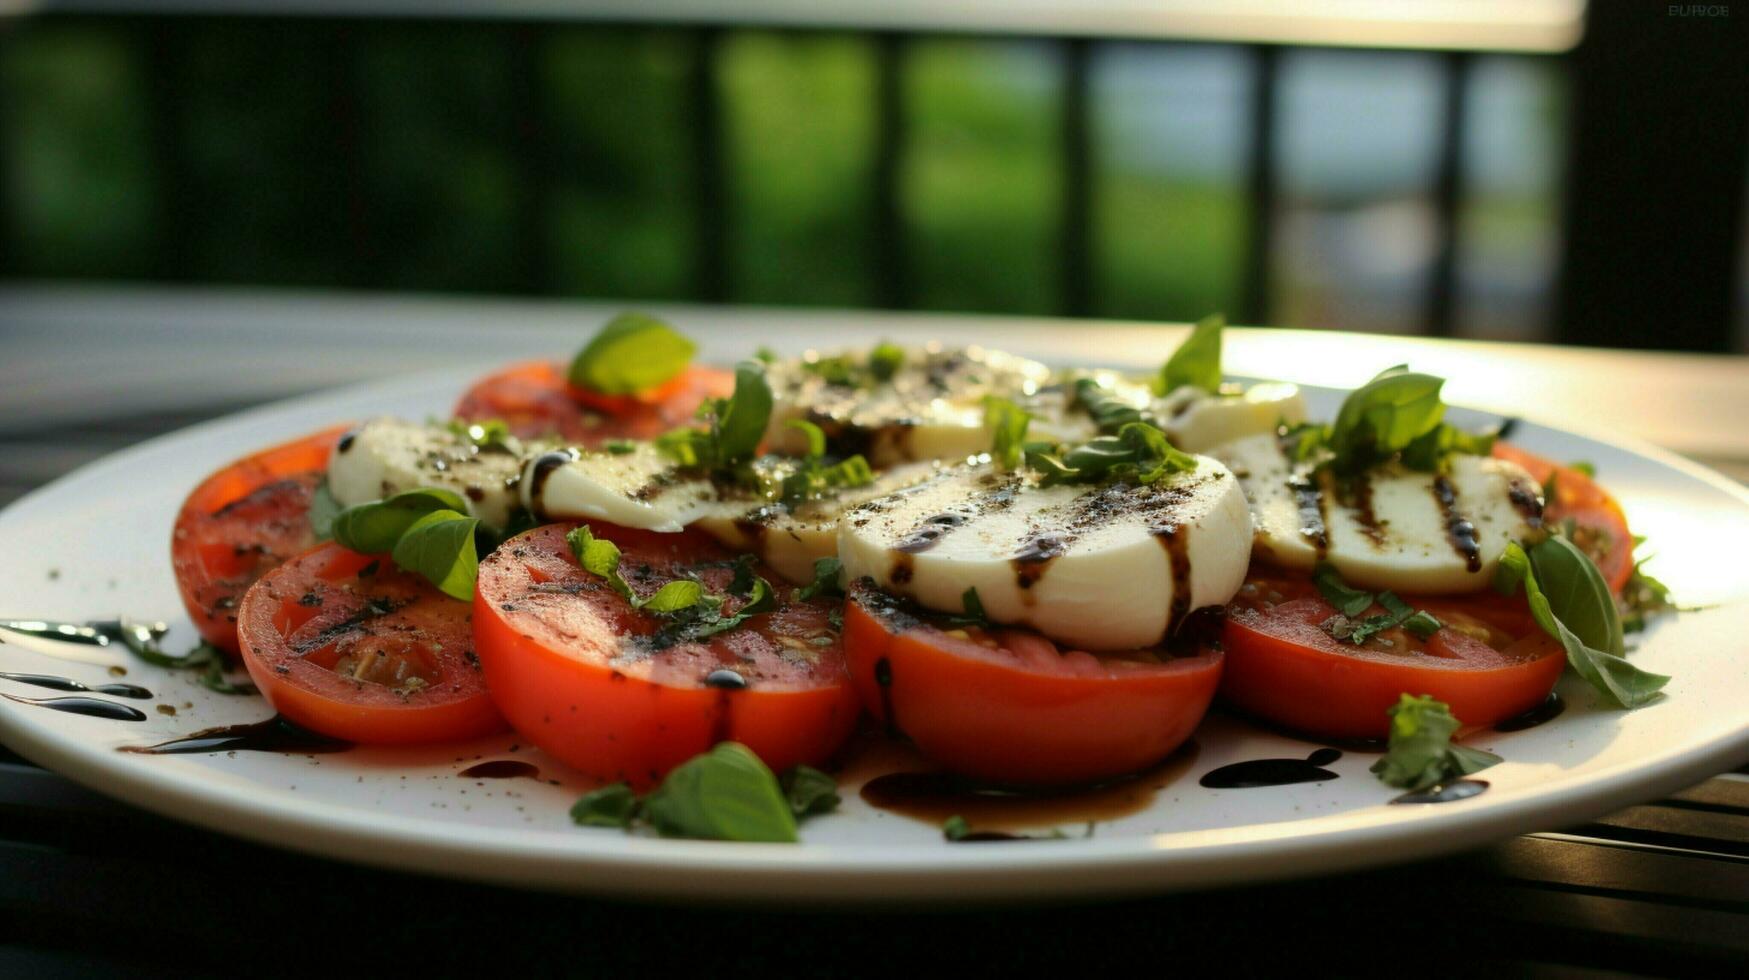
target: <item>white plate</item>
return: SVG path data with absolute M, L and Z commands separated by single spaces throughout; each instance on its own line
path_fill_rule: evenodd
M 586 786 L 551 761 L 505 737 L 434 750 L 362 749 L 326 756 L 263 754 L 143 756 L 115 750 L 268 715 L 261 701 L 211 694 L 188 679 L 132 661 L 122 652 L 99 654 L 157 693 L 142 723 L 106 721 L 0 700 L 0 737 L 17 752 L 100 791 L 178 819 L 264 842 L 366 863 L 548 888 L 624 895 L 827 900 L 1037 899 L 1196 887 L 1330 871 L 1436 855 L 1522 832 L 1551 830 L 1687 786 L 1749 757 L 1749 491 L 1653 448 L 1627 448 L 1526 424 L 1517 441 L 1558 459 L 1591 459 L 1660 552 L 1654 567 L 1683 601 L 1711 606 L 1661 623 L 1639 641 L 1636 663 L 1674 676 L 1664 700 L 1635 712 L 1604 710 L 1570 675 L 1561 685 L 1566 714 L 1539 728 L 1472 739 L 1508 760 L 1485 774 L 1492 788 L 1469 801 L 1427 806 L 1387 806 L 1394 794 L 1367 773 L 1372 756 L 1349 753 L 1330 766 L 1341 778 L 1323 783 L 1243 790 L 1205 790 L 1196 777 L 1229 761 L 1304 756 L 1316 747 L 1215 716 L 1198 732 L 1198 756 L 1144 810 L 1100 825 L 1092 839 L 969 845 L 944 843 L 937 826 L 866 807 L 848 785 L 840 813 L 807 822 L 798 846 L 656 840 L 570 825 L 566 808 Z M 288 401 L 160 438 L 98 462 L 24 498 L 0 515 L 0 618 L 96 619 L 122 614 L 171 622 L 170 649 L 188 646 L 194 635 L 177 599 L 166 555 L 171 520 L 183 496 L 201 476 L 245 451 L 344 420 L 385 413 L 417 417 L 443 413 L 473 372 L 460 371 L 402 378 Z M 64 674 L 94 684 L 112 680 L 103 664 L 55 660 L 12 639 L 0 647 L 0 670 Z M 536 763 L 546 779 L 472 780 L 455 775 L 476 760 L 514 757 Z M 51 693 L 0 679 L 0 694 L 41 697 Z M 1316 413 L 1332 409 L 1335 393 L 1313 393 Z

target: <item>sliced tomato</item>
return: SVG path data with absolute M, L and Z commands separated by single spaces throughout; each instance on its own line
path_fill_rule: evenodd
M 1165 758 L 1190 736 L 1210 705 L 1221 674 L 1222 653 L 1207 646 L 1188 656 L 1173 656 L 1162 650 L 1098 655 L 1058 648 L 1052 641 L 1027 630 L 958 628 L 934 621 L 863 582 L 853 585 L 845 611 L 846 646 L 858 691 L 871 714 L 911 739 L 925 755 L 955 772 L 996 783 L 1039 786 L 1095 782 L 1138 771 Z
M 1337 614 L 1306 578 L 1259 578 L 1248 581 L 1228 608 L 1222 641 L 1228 660 L 1220 691 L 1225 700 L 1255 717 L 1312 735 L 1327 738 L 1379 738 L 1388 735 L 1387 711 L 1403 693 L 1429 695 L 1449 705 L 1454 716 L 1467 726 L 1484 726 L 1521 714 L 1544 701 L 1563 671 L 1565 659 L 1561 645 L 1537 628 L 1522 600 L 1490 595 L 1414 597 L 1411 601 L 1444 624 L 1425 641 L 1400 627 L 1382 632 L 1360 645 L 1337 640 L 1321 626 Z M 1360 618 L 1384 612 L 1376 604 Z
M 657 388 L 633 395 L 605 395 L 569 385 L 563 365 L 545 361 L 530 361 L 509 366 L 476 382 L 459 400 L 453 412 L 457 418 L 473 421 L 501 420 L 520 438 L 557 437 L 577 445 L 594 446 L 615 439 L 649 439 L 691 420 L 705 397 L 725 397 L 733 391 L 733 373 L 714 368 L 694 365 Z
M 240 605 L 238 630 L 244 665 L 271 706 L 291 721 L 323 734 L 360 743 L 401 744 L 464 739 L 502 730 L 505 725 L 490 699 L 473 647 L 469 604 L 444 595 L 420 577 L 399 570 L 385 557 L 361 555 L 333 544 L 323 544 L 284 563 L 251 587 Z
M 1553 499 L 1545 501 L 1544 522 L 1551 526 L 1573 521 L 1573 542 L 1595 562 L 1612 590 L 1619 594 L 1630 578 L 1634 567 L 1633 540 L 1624 512 L 1617 500 L 1584 472 L 1552 461 L 1507 443 L 1495 442 L 1493 456 L 1519 464 L 1538 482 L 1546 486 L 1552 477 L 1554 481 Z
M 829 600 L 786 601 L 726 632 L 691 642 L 664 635 L 664 619 L 635 609 L 599 577 L 580 569 L 564 537 L 574 524 L 539 527 L 507 542 L 481 564 L 475 599 L 475 637 L 492 693 L 515 730 L 550 754 L 594 778 L 649 787 L 673 767 L 723 740 L 745 743 L 776 772 L 801 763 L 822 764 L 849 735 L 859 715 Z M 594 524 L 594 533 L 620 547 L 622 571 L 635 592 L 646 597 L 677 578 L 696 577 L 712 594 L 724 594 L 733 578 L 734 555 L 700 531 L 663 534 Z M 721 612 L 732 615 L 741 601 L 730 595 Z M 755 567 L 770 582 L 782 581 L 767 569 Z
M 251 585 L 290 556 L 309 548 L 316 541 L 307 517 L 312 494 L 326 472 L 330 453 L 348 427 L 342 426 L 322 431 L 245 457 L 208 476 L 185 500 L 172 531 L 172 562 L 179 590 L 192 620 L 205 640 L 230 653 L 237 653 L 237 605 Z

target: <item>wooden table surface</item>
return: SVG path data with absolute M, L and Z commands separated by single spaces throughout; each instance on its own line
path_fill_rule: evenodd
M 985 971 L 1133 968 L 1138 956 L 1166 971 L 1192 965 L 1232 972 L 1468 974 L 1484 968 L 1529 976 L 1744 975 L 1749 968 L 1749 776 L 1740 771 L 1581 827 L 1530 835 L 1450 859 L 1307 881 L 1065 908 L 977 909 L 923 915 L 899 908 L 852 914 L 790 909 L 676 909 L 528 893 L 359 868 L 239 842 L 167 822 L 89 792 L 0 751 L 0 975 L 296 973 L 335 965 L 448 972 L 480 967 L 558 972 L 862 973 L 974 964 Z M 251 292 L 15 287 L 0 290 L 0 505 L 90 459 L 153 435 L 266 400 L 391 373 L 573 351 L 619 305 Z M 1348 387 L 1400 361 L 1449 378 L 1449 401 L 1592 431 L 1628 433 L 1749 479 L 1749 358 L 1619 352 L 1349 335 L 1341 339 L 1287 330 L 1233 330 L 1226 349 L 1230 373 Z M 702 341 L 705 356 L 729 360 L 759 343 L 800 349 L 818 326 L 850 338 L 973 338 L 1071 364 L 1159 361 L 1176 344 L 1182 329 L 1123 323 L 903 314 L 655 307 Z M 334 944 L 369 943 L 343 960 Z

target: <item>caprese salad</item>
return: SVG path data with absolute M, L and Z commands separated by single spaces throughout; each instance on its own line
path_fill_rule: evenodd
M 1393 366 L 1347 396 L 1333 419 L 1312 419 L 1293 384 L 1231 384 L 1221 373 L 1221 321 L 1207 319 L 1153 376 L 1059 369 L 983 347 L 876 347 L 781 357 L 765 351 L 729 369 L 693 363 L 695 344 L 660 319 L 628 312 L 605 325 L 569 363 L 521 363 L 480 378 L 445 420 L 361 419 L 251 454 L 207 478 L 188 498 L 175 524 L 171 558 L 181 594 L 205 641 L 240 663 L 280 716 L 321 736 L 361 743 L 438 742 L 509 729 L 601 785 L 573 810 L 578 823 L 723 839 L 794 840 L 796 820 L 837 803 L 827 765 L 861 723 L 908 742 L 942 770 L 1003 787 L 1049 788 L 1119 779 L 1164 760 L 1196 730 L 1212 703 L 1314 740 L 1381 740 L 1380 779 L 1414 791 L 1448 783 L 1497 760 L 1453 738 L 1536 710 L 1569 667 L 1623 709 L 1654 700 L 1665 681 L 1627 660 L 1622 636 L 1668 599 L 1638 567 L 1624 510 L 1582 464 L 1561 464 L 1446 421 L 1439 378 Z

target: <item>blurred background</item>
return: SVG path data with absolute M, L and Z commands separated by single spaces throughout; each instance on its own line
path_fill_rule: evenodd
M 1224 310 L 1234 322 L 1429 335 L 1716 351 L 1749 349 L 1749 75 L 1744 12 L 1651 2 L 1586 4 L 1577 0 L 1340 0 L 1319 4 L 1164 0 L 1153 2 L 780 3 L 313 0 L 0 3 L 0 272 L 7 280 L 203 284 L 993 312 L 1181 321 Z

